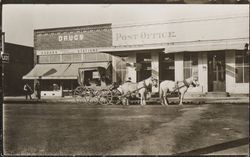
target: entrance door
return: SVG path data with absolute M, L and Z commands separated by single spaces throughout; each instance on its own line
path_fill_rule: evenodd
M 170 80 L 174 81 L 175 77 L 175 67 L 174 58 L 174 54 L 168 54 L 160 53 L 159 58 L 159 65 L 160 77 L 160 81 L 166 80 Z
M 136 57 L 137 65 L 137 82 L 144 80 L 152 76 L 151 63 L 152 59 L 151 58 L 151 53 L 137 53 Z
M 211 92 L 225 92 L 225 53 L 223 52 L 217 52 L 215 53 L 208 53 L 208 91 Z

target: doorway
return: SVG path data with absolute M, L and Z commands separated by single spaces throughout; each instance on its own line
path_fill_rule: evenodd
M 137 82 L 143 81 L 144 80 L 152 76 L 152 72 L 151 63 L 152 59 L 151 58 L 151 53 L 137 53 L 136 56 L 136 60 L 137 66 L 136 71 L 137 69 Z
M 225 52 L 209 52 L 208 55 L 208 92 L 225 92 Z
M 175 79 L 175 61 L 174 54 L 170 54 L 160 53 L 159 56 L 159 72 L 160 70 L 159 77 L 160 81 L 166 80 L 170 80 L 174 81 Z

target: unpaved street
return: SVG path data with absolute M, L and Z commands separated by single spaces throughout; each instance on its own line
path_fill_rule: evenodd
M 195 150 L 200 149 L 199 154 L 248 154 L 248 149 L 247 144 L 235 141 L 233 146 L 230 141 L 245 139 L 249 136 L 248 104 L 237 104 L 232 105 L 228 104 L 198 105 L 183 105 L 185 106 L 172 105 L 165 107 L 158 105 L 149 105 L 145 107 L 134 105 L 126 107 L 111 105 L 112 106 L 91 105 L 69 104 L 5 104 L 4 109 L 4 136 L 5 154 L 16 154 L 57 155 L 81 154 L 88 155 L 116 154 L 139 155 L 147 155 L 176 154 L 185 152 L 190 153 Z M 220 144 L 220 147 L 213 148 L 215 144 Z

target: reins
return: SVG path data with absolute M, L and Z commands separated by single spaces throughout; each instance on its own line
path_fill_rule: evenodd
M 133 91 L 126 93 L 128 94 L 123 95 L 123 97 L 124 97 L 130 94 L 138 91 L 144 88 L 147 88 L 145 80 L 147 79 L 143 80 L 143 86 Z
M 177 89 L 179 94 L 179 89 L 182 89 L 180 88 L 187 86 L 185 87 L 189 87 L 187 84 L 186 80 L 183 80 L 185 81 L 181 81 L 185 84 L 179 87 L 178 84 L 179 81 L 177 81 L 177 88 L 176 88 L 171 92 L 169 93 L 171 94 L 175 92 Z

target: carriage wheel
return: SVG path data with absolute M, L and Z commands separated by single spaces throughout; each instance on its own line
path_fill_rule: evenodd
M 77 103 L 81 102 L 82 100 L 84 88 L 85 87 L 79 86 L 74 90 L 74 98 Z
M 89 88 L 87 88 L 80 86 L 76 88 L 74 92 L 74 97 L 76 102 L 79 103 L 89 103 L 91 99 L 93 94 L 91 89 Z
M 86 103 L 93 103 L 93 98 L 95 98 L 94 89 L 90 88 L 86 88 L 84 99 L 86 100 Z
M 90 98 L 89 96 L 90 100 L 89 98 L 89 103 L 94 104 L 98 103 L 99 102 L 99 98 L 98 94 L 99 96 L 99 91 L 98 90 L 90 89 L 92 94 Z
M 122 99 L 123 99 L 121 94 L 119 90 L 115 89 L 113 90 L 112 91 L 112 97 L 111 104 L 117 105 L 122 103 Z
M 110 90 L 106 89 L 103 89 L 98 92 L 99 103 L 103 105 L 106 105 L 111 104 L 112 98 L 112 92 Z

